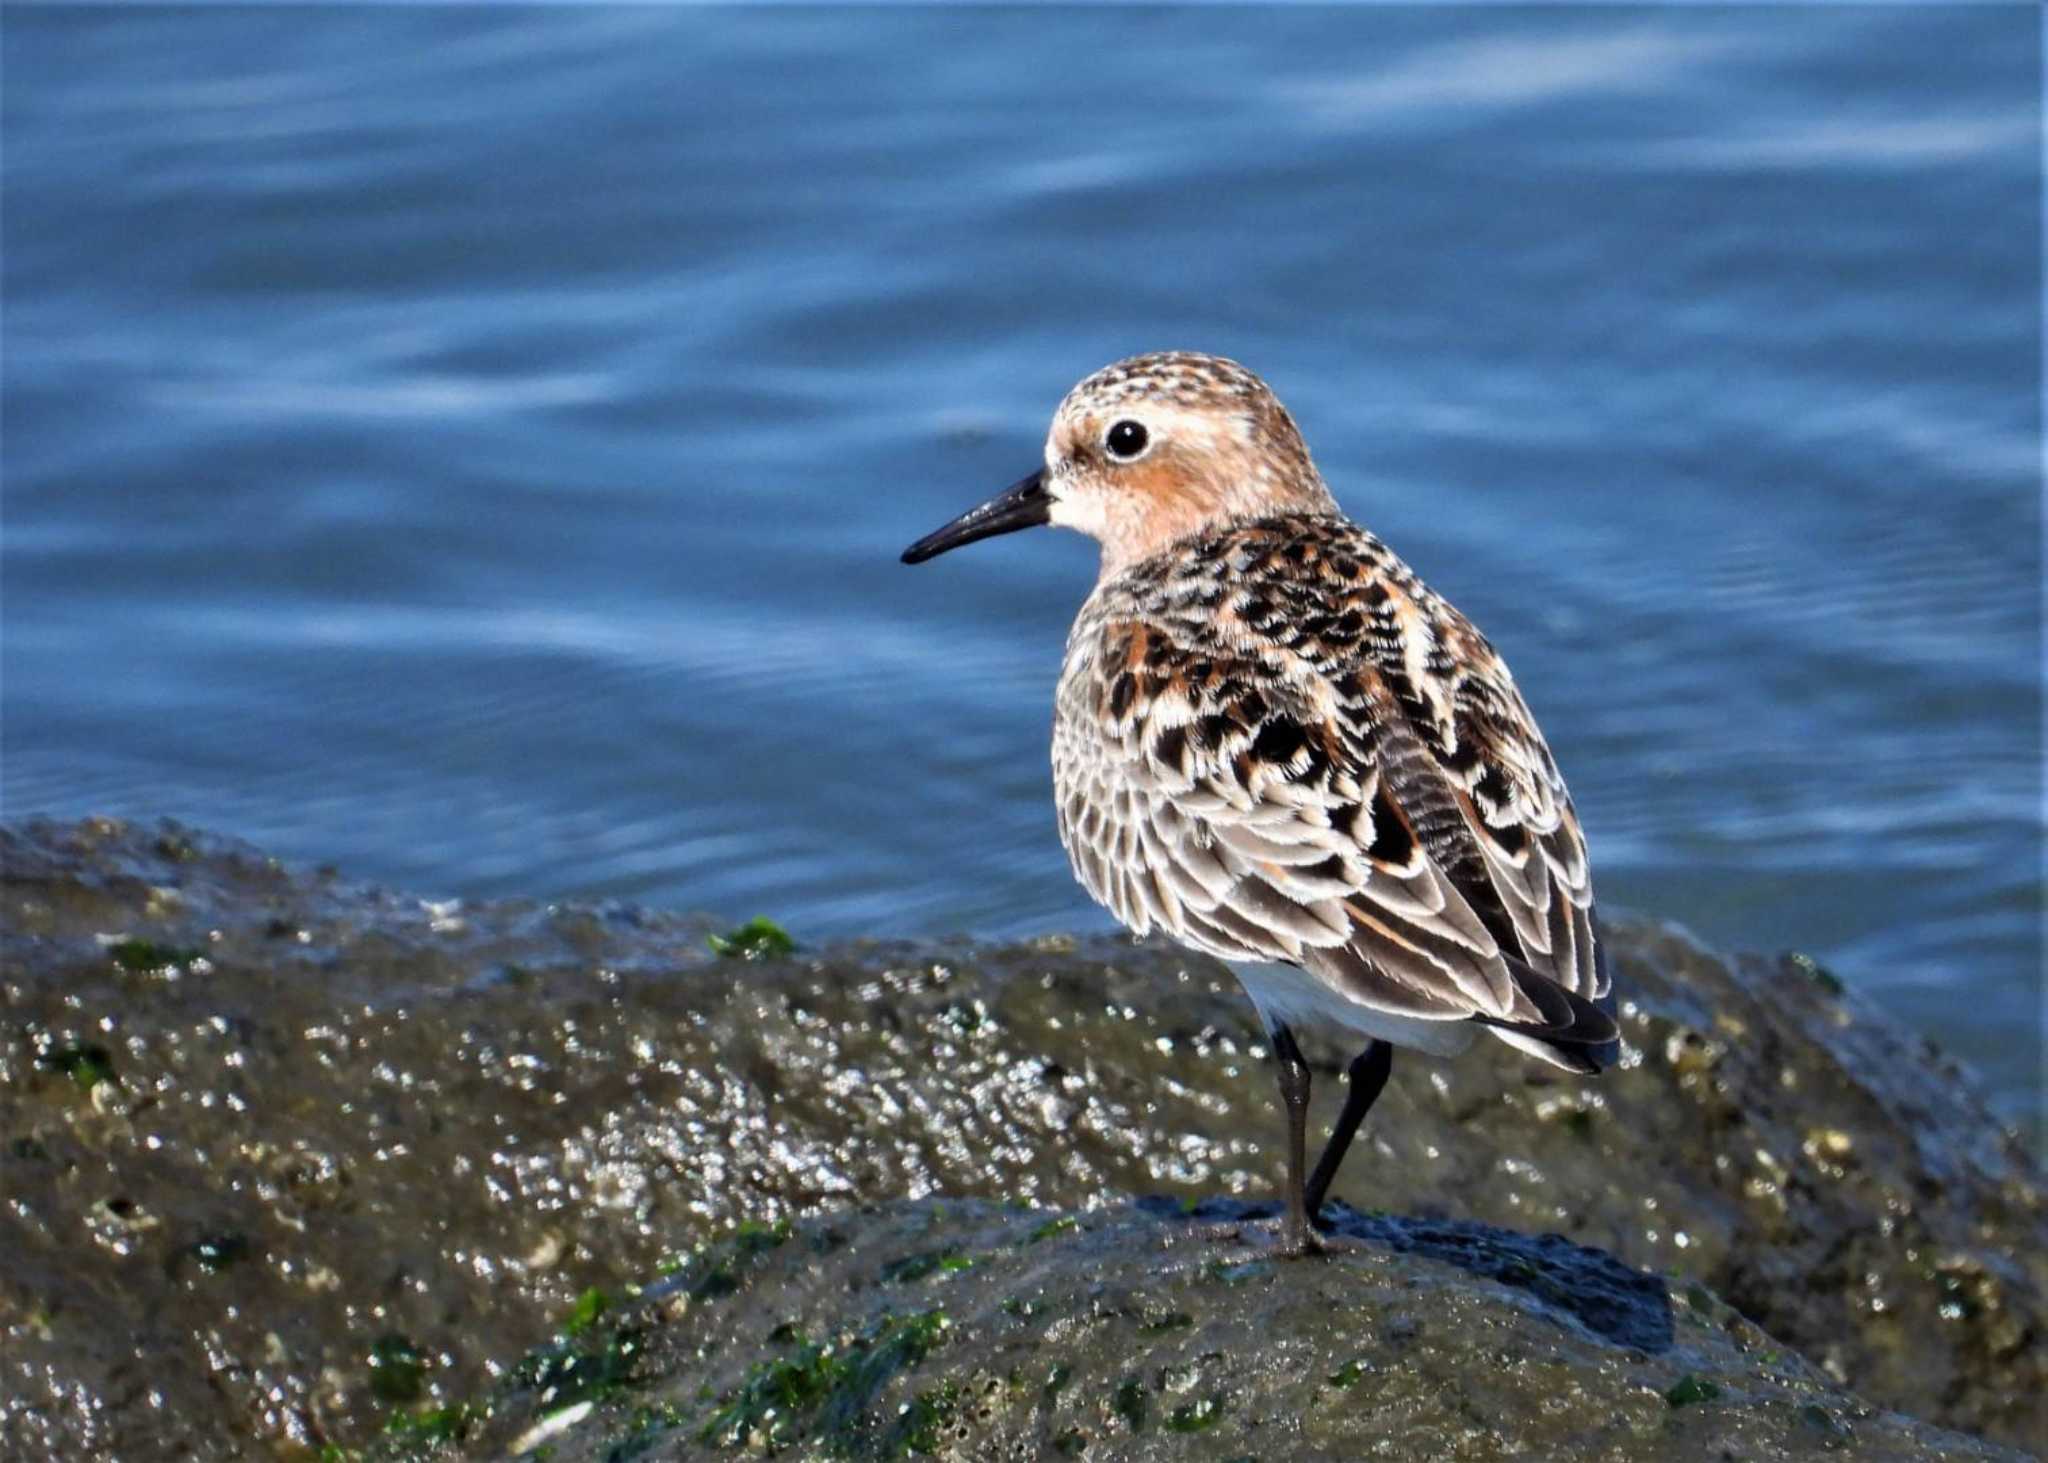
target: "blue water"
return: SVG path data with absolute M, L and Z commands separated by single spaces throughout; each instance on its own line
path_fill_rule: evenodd
M 1543 719 L 1588 824 L 1603 899 L 1678 918 L 1719 943 L 1805 949 L 1970 1060 L 2020 1120 L 2039 1090 L 2041 850 L 2040 16 L 2028 7 L 1347 10 L 5 9 L 4 53 L 4 813 L 173 815 L 423 892 L 626 898 L 785 921 L 802 937 L 1099 927 L 1056 847 L 1045 753 L 1062 634 L 1094 571 L 1086 543 L 1051 531 L 983 545 L 913 572 L 894 561 L 902 545 L 1034 465 L 1051 406 L 1083 372 L 1141 348 L 1206 348 L 1253 364 L 1293 408 L 1341 499 L 1490 631 Z

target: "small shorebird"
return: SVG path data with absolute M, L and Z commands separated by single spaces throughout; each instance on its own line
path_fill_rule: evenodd
M 1573 1073 L 1597 1073 L 1617 1036 L 1582 832 L 1552 755 L 1501 658 L 1475 627 L 1371 534 L 1342 516 L 1290 415 L 1260 378 L 1229 359 L 1164 352 L 1120 361 L 1080 381 L 1055 411 L 1041 469 L 908 548 L 912 565 L 979 539 L 1045 523 L 1075 528 L 1099 540 L 1101 575 L 1071 629 L 1057 693 L 1052 755 L 1059 830 L 1079 882 L 1139 936 L 1157 928 L 1232 965 L 1268 1031 L 1288 1120 L 1287 1189 L 1280 1247 L 1296 1255 L 1316 1248 L 1309 1228 L 1356 1131 L 1389 1076 L 1393 1044 L 1455 1055 L 1480 1031 Z M 1346 1105 L 1313 1174 L 1304 1176 L 1309 1073 L 1292 1028 L 1315 1019 L 1370 1039 L 1350 1068 Z

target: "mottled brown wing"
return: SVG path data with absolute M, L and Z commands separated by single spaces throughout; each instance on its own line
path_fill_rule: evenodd
M 1138 932 L 1158 926 L 1227 960 L 1286 960 L 1310 968 L 1354 1000 L 1397 1014 L 1554 1030 L 1584 1028 L 1584 1015 L 1556 989 L 1597 997 L 1606 988 L 1594 947 L 1584 847 L 1553 762 L 1492 647 L 1370 538 L 1331 544 L 1327 519 L 1303 542 L 1284 533 L 1250 533 L 1217 555 L 1216 592 L 1177 598 L 1174 585 L 1155 586 L 1143 615 L 1129 602 L 1079 626 L 1062 687 L 1054 754 L 1062 835 L 1082 883 Z
M 1240 620 L 1251 641 L 1280 644 L 1293 663 L 1309 667 L 1337 689 L 1341 710 L 1391 776 L 1391 793 L 1421 834 L 1431 856 L 1465 897 L 1510 961 L 1582 998 L 1605 996 L 1608 987 L 1592 921 L 1592 892 L 1583 836 L 1555 761 L 1502 659 L 1483 635 L 1374 537 L 1342 519 L 1292 519 L 1251 526 L 1233 535 L 1227 550 L 1232 589 L 1219 607 L 1223 618 Z
M 1400 632 L 1368 636 L 1365 647 L 1403 726 L 1430 766 L 1403 785 L 1411 802 L 1435 804 L 1448 792 L 1451 805 L 1429 819 L 1434 853 L 1506 951 L 1563 988 L 1587 999 L 1607 995 L 1608 983 L 1593 924 L 1593 893 L 1583 833 L 1557 765 L 1502 659 L 1487 640 L 1454 608 L 1419 583 L 1396 562 L 1387 569 L 1375 623 Z M 1364 715 L 1388 718 L 1384 699 L 1368 696 Z
M 1346 713 L 1328 683 L 1286 681 L 1255 661 L 1192 650 L 1186 664 L 1207 676 L 1168 675 L 1147 696 L 1115 666 L 1131 654 L 1130 642 L 1173 632 L 1126 622 L 1107 631 L 1098 675 L 1071 679 L 1062 696 L 1090 687 L 1084 716 L 1063 705 L 1054 750 L 1061 833 L 1082 883 L 1139 934 L 1157 926 L 1225 960 L 1288 961 L 1312 969 L 1353 1000 L 1394 1014 L 1431 1019 L 1485 1017 L 1516 1024 L 1556 1024 L 1513 975 L 1492 932 L 1429 851 L 1427 829 L 1412 819 L 1395 791 L 1399 768 L 1379 765 L 1378 728 Z

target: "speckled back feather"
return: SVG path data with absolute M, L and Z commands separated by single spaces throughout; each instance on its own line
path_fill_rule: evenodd
M 1053 759 L 1060 832 L 1081 883 L 1140 935 L 1156 927 L 1223 960 L 1296 963 L 1354 1002 L 1403 1018 L 1482 1021 L 1519 1046 L 1581 1071 L 1594 1069 L 1586 1050 L 1614 1038 L 1612 1020 L 1592 1003 L 1608 993 L 1582 832 L 1551 754 L 1502 660 L 1481 634 L 1371 534 L 1333 513 L 1290 513 L 1225 524 L 1105 575 L 1074 623 L 1057 698 Z

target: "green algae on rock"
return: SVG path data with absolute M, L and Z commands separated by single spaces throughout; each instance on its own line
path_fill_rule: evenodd
M 713 951 L 723 957 L 741 959 L 761 959 L 787 956 L 797 951 L 796 943 L 783 928 L 765 917 L 757 917 L 723 934 L 707 935 L 707 943 Z
M 1650 1276 L 1631 1280 L 1638 1318 L 1604 1336 L 1530 1286 L 1472 1282 L 1470 1270 L 1432 1254 L 1513 1251 L 1534 1241 L 1486 1226 L 1433 1222 L 1434 1241 L 1403 1248 L 1383 1242 L 1406 1223 L 1344 1214 L 1319 1261 L 1269 1263 L 1270 1206 L 1212 1204 L 1193 1217 L 1161 1204 L 1096 1211 L 1058 1248 L 1031 1243 L 1043 1215 L 1006 1205 L 920 1202 L 879 1205 L 798 1225 L 787 1248 L 748 1268 L 744 1290 L 709 1307 L 691 1303 L 680 1279 L 642 1294 L 636 1327 L 646 1343 L 634 1376 L 611 1402 L 568 1415 L 515 1384 L 472 1406 L 469 1456 L 506 1456 L 544 1436 L 553 1463 L 702 1458 L 737 1452 L 862 1461 L 924 1456 L 968 1461 L 1076 1456 L 1124 1459 L 1461 1458 L 2014 1458 L 1999 1448 L 1871 1408 L 1731 1312 L 1701 1317 Z M 974 1260 L 906 1298 L 889 1256 L 932 1245 Z M 1618 1268 L 1612 1258 L 1549 1239 L 1537 1267 L 1564 1278 Z M 1258 1267 L 1251 1289 L 1217 1284 L 1216 1271 Z M 1162 1311 L 1185 1319 L 1169 1329 L 1148 1322 Z M 1028 1313 L 1008 1304 L 1020 1292 L 1038 1298 Z M 766 1331 L 763 1315 L 796 1318 Z
M 1218 1199 L 1263 1198 L 1278 1181 L 1273 1098 L 1251 1010 L 1219 966 L 1120 940 L 856 945 L 743 963 L 712 954 L 708 923 L 621 906 L 435 903 L 285 868 L 244 845 L 179 828 L 93 822 L 0 829 L 0 1369 L 0 1456 L 232 1455 L 367 1444 L 387 1426 L 446 1438 L 522 1353 L 568 1345 L 547 1379 L 597 1412 L 636 1406 L 628 1289 L 670 1263 L 702 1317 L 834 1235 L 857 1242 L 849 1205 L 896 1196 L 1020 1201 L 1024 1249 L 1054 1264 L 1092 1253 L 1094 1210 L 1161 1195 L 1145 1223 L 1216 1223 Z M 1471 1244 L 1443 1215 L 1608 1251 L 1625 1271 L 1668 1277 L 1679 1327 L 1744 1317 L 1872 1404 L 2018 1444 L 2048 1435 L 2048 1218 L 2036 1161 L 1991 1121 L 1964 1077 L 1897 1027 L 1788 961 L 1717 958 L 1668 927 L 1617 919 L 1612 934 L 1624 1006 L 1624 1062 L 1597 1081 L 1563 1079 L 1517 1061 L 1400 1064 L 1338 1192 L 1387 1254 L 1547 1309 L 1563 1295 L 1545 1251 Z M 949 1287 L 988 1285 L 1004 1325 L 1052 1325 L 1058 1309 L 945 1223 L 900 1236 L 873 1264 L 939 1255 L 875 1290 L 953 1318 L 937 1357 L 962 1334 Z M 1145 1436 L 1198 1444 L 1233 1435 L 1199 1376 L 1173 1393 L 1136 1372 L 1147 1393 Z M 1289 1268 L 1224 1245 L 1202 1255 L 1217 1293 L 1256 1298 Z M 380 1399 L 368 1357 L 387 1334 L 428 1358 L 415 1402 Z M 1204 1308 L 1157 1296 L 1133 1328 L 1160 1346 L 1200 1331 Z M 1115 1378 L 1050 1436 L 1054 1450 L 1109 1436 Z M 797 1314 L 756 1317 L 759 1332 L 822 1345 L 860 1334 Z M 1343 1052 L 1311 1047 L 1323 1120 L 1340 1098 Z M 197 957 L 128 969 L 106 937 Z M 594 1286 L 616 1303 L 565 1343 L 562 1324 Z M 1361 1361 L 1358 1348 L 1316 1359 L 1325 1379 Z M 1043 1355 L 1027 1380 L 1040 1396 L 1062 1359 Z M 947 1404 L 933 1392 L 913 1437 Z M 675 1432 L 653 1408 L 641 1430 Z

